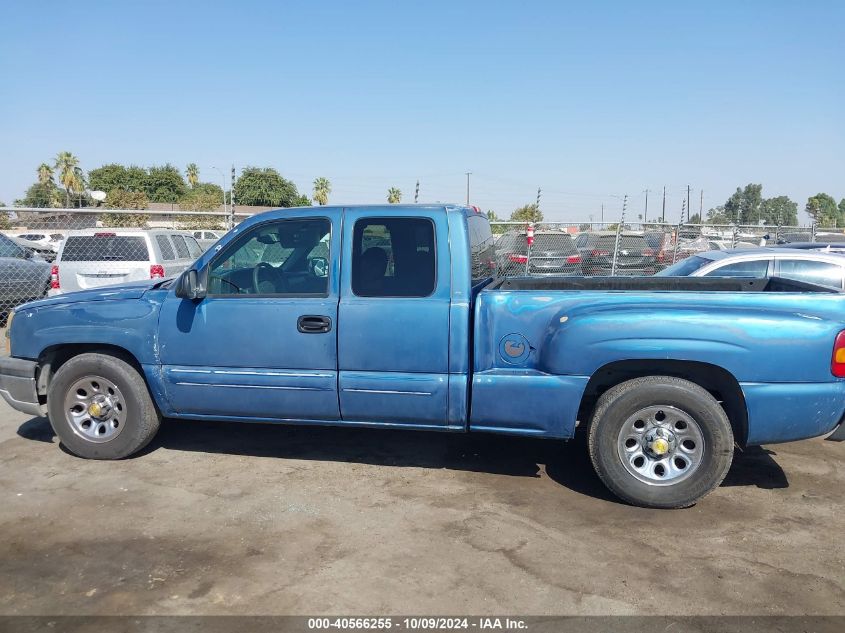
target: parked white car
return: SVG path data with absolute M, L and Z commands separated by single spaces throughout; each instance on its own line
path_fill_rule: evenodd
M 65 236 L 63 232 L 45 232 L 31 231 L 29 232 L 14 234 L 8 234 L 9 237 L 19 244 L 37 253 L 48 261 L 53 261 Z
M 206 250 L 220 239 L 225 233 L 225 231 L 199 230 L 196 230 L 192 232 L 195 239 L 196 239 L 204 251 Z
M 721 250 L 698 253 L 682 260 L 658 273 L 658 276 L 727 277 L 749 277 L 753 278 L 780 277 L 841 289 L 845 288 L 845 255 L 779 247 L 761 247 L 757 248 Z
M 80 290 L 139 280 L 174 277 L 188 268 L 203 251 L 191 232 L 160 229 L 147 230 L 131 229 L 92 228 L 83 230 L 70 231 L 61 246 L 51 272 L 50 296 Z

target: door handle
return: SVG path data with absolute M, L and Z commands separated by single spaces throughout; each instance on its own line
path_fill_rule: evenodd
M 301 333 L 326 333 L 330 331 L 332 326 L 332 321 L 330 317 L 315 315 L 303 315 L 298 318 L 297 325 L 298 331 Z

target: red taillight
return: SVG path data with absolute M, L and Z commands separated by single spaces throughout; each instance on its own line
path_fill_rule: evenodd
M 663 263 L 665 260 L 665 254 L 662 250 L 657 254 L 656 258 L 657 262 Z
M 570 264 L 574 264 L 581 263 L 581 256 L 579 255 L 571 255 L 573 256 L 568 256 L 566 259 L 566 263 Z
M 610 252 L 605 250 L 592 250 L 590 254 L 591 257 L 606 257 L 610 255 Z
M 165 272 L 163 266 L 158 264 L 154 264 L 150 266 L 150 279 L 162 278 L 165 276 Z
M 515 253 L 510 253 L 508 257 L 509 261 L 516 263 L 524 264 L 527 263 L 528 259 L 527 255 L 523 255 Z
M 58 265 L 53 265 L 51 269 L 50 282 L 50 289 L 60 289 L 59 270 Z
M 831 371 L 834 376 L 838 377 L 845 378 L 845 331 L 838 333 L 835 339 L 832 356 L 831 365 Z

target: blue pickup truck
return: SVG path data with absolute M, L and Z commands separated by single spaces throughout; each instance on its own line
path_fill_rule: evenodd
M 842 440 L 845 408 L 845 293 L 788 280 L 723 278 L 496 278 L 494 238 L 485 216 L 466 206 L 384 206 L 288 208 L 256 215 L 232 230 L 178 278 L 126 284 L 58 296 L 19 306 L 9 322 L 10 356 L 0 359 L 0 392 L 13 408 L 35 415 L 46 415 L 66 449 L 84 458 L 119 459 L 139 451 L 154 437 L 162 417 L 498 433 L 561 440 L 572 438 L 579 426 L 586 430 L 591 459 L 599 476 L 617 496 L 636 505 L 671 508 L 690 506 L 721 483 L 731 464 L 735 447 L 826 436 Z

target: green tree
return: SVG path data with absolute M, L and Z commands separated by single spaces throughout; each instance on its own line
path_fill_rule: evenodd
M 709 209 L 706 215 L 706 223 L 711 224 L 730 224 L 731 221 L 728 217 L 724 205 Z
M 298 196 L 290 205 L 292 207 L 301 207 L 312 206 L 312 201 L 307 196 L 303 194 Z
M 236 204 L 242 205 L 257 206 L 289 207 L 294 206 L 299 202 L 299 195 L 295 185 L 281 176 L 278 171 L 272 168 L 260 168 L 251 166 L 244 169 L 235 184 L 234 188 Z
M 148 198 L 152 202 L 168 202 L 172 203 L 176 202 L 185 195 L 187 188 L 185 181 L 178 169 L 168 163 L 162 166 L 153 166 L 148 169 L 144 184 L 144 190 Z
M 11 222 L 9 217 L 6 212 L 0 212 L 0 230 L 8 230 L 11 226 Z M 0 207 L 4 207 L 7 205 L 3 202 L 0 202 Z
M 797 226 L 798 222 L 798 205 L 787 196 L 779 196 L 773 198 L 763 199 L 761 206 L 761 214 L 766 223 L 772 225 L 793 226 Z
M 762 196 L 762 184 L 749 184 L 744 188 L 737 188 L 736 192 L 728 199 L 724 206 L 725 213 L 729 221 L 739 224 L 757 224 L 762 218 L 761 214 Z
M 53 167 L 46 163 L 42 163 L 38 168 L 37 172 L 38 176 L 38 183 L 44 185 L 49 183 L 53 183 Z
M 129 191 L 137 190 L 130 187 L 129 179 L 127 169 L 122 165 L 112 163 L 104 165 L 90 171 L 88 175 L 89 179 L 89 185 L 92 190 L 109 192 L 115 189 L 123 189 Z M 143 188 L 141 184 L 139 188 Z
M 510 221 L 528 222 L 537 223 L 542 222 L 543 219 L 543 215 L 536 203 L 521 206 L 513 211 L 510 217 Z
M 107 207 L 119 209 L 147 209 L 149 201 L 145 193 L 128 191 L 124 189 L 116 188 L 108 192 L 105 203 Z M 102 213 L 99 218 L 104 227 L 146 227 L 150 215 L 141 214 Z
M 46 183 L 36 183 L 29 187 L 25 194 L 24 198 L 15 201 L 15 206 L 42 208 L 51 208 L 61 206 L 61 197 L 59 189 L 54 182 L 50 181 Z
M 842 223 L 837 205 L 835 199 L 831 196 L 825 193 L 820 193 L 808 198 L 805 208 L 806 213 L 810 216 L 817 225 L 824 227 L 836 227 Z
M 186 176 L 188 183 L 191 188 L 195 187 L 199 180 L 199 171 L 197 166 L 194 162 L 187 165 L 186 172 Z
M 193 187 L 180 201 L 180 210 L 198 212 L 207 211 L 219 211 L 223 203 L 223 191 L 221 187 L 212 183 L 196 183 Z M 199 230 L 203 229 L 214 230 L 220 230 L 224 229 L 225 219 L 223 215 L 192 215 L 178 216 L 176 220 L 179 228 L 185 230 Z
M 324 177 L 317 177 L 313 183 L 313 199 L 320 205 L 326 205 L 328 202 L 328 197 L 332 190 L 330 181 Z
M 845 198 L 844 198 L 842 199 L 841 199 L 838 206 L 839 216 L 841 218 L 845 219 Z
M 221 206 L 223 198 L 222 191 L 218 186 L 216 192 L 213 188 L 203 189 L 195 188 L 179 201 L 180 209 L 188 211 L 217 211 Z
M 387 201 L 391 204 L 397 204 L 401 202 L 402 194 L 401 190 L 395 187 L 391 187 L 388 191 Z
M 700 224 L 702 223 L 700 214 L 699 213 L 695 213 L 688 219 L 688 223 L 691 224 Z
M 80 181 L 79 175 L 82 170 L 78 170 L 79 160 L 71 152 L 63 151 L 56 156 L 54 167 L 59 173 L 59 180 L 65 188 L 66 196 L 66 206 L 70 207 L 70 196 L 73 191 L 79 191 L 84 186 Z

